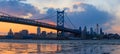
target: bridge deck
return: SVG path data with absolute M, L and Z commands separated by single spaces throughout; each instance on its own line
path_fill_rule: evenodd
M 79 31 L 77 30 L 67 28 L 63 27 L 65 28 L 61 27 L 57 27 L 56 25 L 47 24 L 47 23 L 40 22 L 33 20 L 27 19 L 16 17 L 2 16 L 0 16 L 0 21 L 4 22 L 8 22 L 13 23 L 22 24 L 34 26 L 38 26 L 52 29 L 56 30 L 60 30 L 60 31 L 64 30 L 65 32 L 69 32 L 77 34 L 79 34 Z

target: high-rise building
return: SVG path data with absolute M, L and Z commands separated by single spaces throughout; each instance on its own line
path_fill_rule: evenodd
M 99 24 L 96 24 L 96 34 L 99 34 Z
M 100 35 L 103 35 L 104 33 L 101 27 L 100 29 Z
M 80 27 L 79 26 L 79 31 L 82 32 L 82 28 Z
M 90 34 L 93 35 L 94 33 L 92 26 L 90 29 Z
M 82 39 L 85 39 L 87 34 L 87 27 L 85 26 L 82 32 Z
M 8 36 L 13 36 L 14 35 L 12 29 L 10 29 L 8 33 Z
M 41 35 L 41 31 L 40 27 L 37 27 L 37 36 L 40 36 Z
M 41 36 L 42 38 L 43 36 L 43 38 L 47 36 L 46 31 L 42 31 Z
M 87 31 L 87 27 L 85 26 L 83 30 L 83 31 L 86 35 Z

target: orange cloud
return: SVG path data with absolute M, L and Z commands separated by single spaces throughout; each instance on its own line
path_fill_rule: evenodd
M 119 33 L 120 35 L 120 25 L 113 25 L 111 28 L 111 29 L 106 30 L 106 32 L 115 33 Z
M 37 21 L 46 23 L 54 25 L 56 25 L 56 23 L 48 20 L 35 20 Z
M 73 2 L 73 4 L 74 4 L 78 5 L 82 3 L 80 2 Z

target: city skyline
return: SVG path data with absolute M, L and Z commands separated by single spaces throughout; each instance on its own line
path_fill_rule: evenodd
M 120 50 L 120 22 L 120 0 L 0 0 L 0 45 L 0 54 L 119 54 Z
M 97 23 L 95 28 L 92 28 L 94 27 L 89 28 L 85 26 L 83 27 L 79 27 L 78 31 L 79 30 L 81 32 L 85 31 L 88 32 L 92 33 L 95 32 L 96 34 L 100 34 L 101 32 L 105 32 L 101 29 L 103 28 L 98 26 L 100 25 L 98 24 Z M 14 32 L 12 28 L 11 27 L 7 33 L 8 36 L 10 31 L 10 34 L 12 32 L 13 33 L 17 33 L 24 30 L 28 31 L 28 34 L 35 34 L 39 36 L 40 36 L 40 34 L 45 30 L 41 30 L 41 29 L 42 28 L 38 27 L 34 30 L 37 30 L 35 32 L 37 33 L 30 33 L 29 30 L 25 29 L 23 29 L 17 32 Z M 55 32 L 49 31 L 51 32 L 45 31 L 47 33 L 52 33 L 50 32 L 54 33 Z M 57 33 L 56 32 L 56 34 L 57 34 Z
M 9 29 L 9 33 L 8 31 L 7 35 L 5 35 L 2 37 L 1 38 L 5 39 L 3 38 L 11 39 L 58 39 L 59 38 L 60 39 L 67 39 L 65 40 L 70 39 L 99 39 L 103 38 L 104 39 L 103 37 L 106 37 L 106 35 L 110 35 L 105 33 L 104 32 L 101 27 L 100 28 L 98 24 L 96 24 L 96 28 L 90 27 L 92 28 L 88 28 L 85 26 L 84 28 L 80 27 L 78 31 L 79 33 L 79 35 L 75 35 L 71 33 L 65 32 L 64 34 L 64 38 L 62 36 L 60 37 L 56 35 L 59 33 L 55 33 L 51 32 L 47 33 L 47 31 L 41 31 L 41 28 L 38 26 L 36 30 L 37 30 L 37 33 L 29 33 L 29 31 L 25 29 L 22 30 L 18 32 L 15 32 L 11 29 Z M 116 34 L 111 34 L 114 35 Z M 73 38 L 70 38 L 71 37 Z
M 103 0 L 98 1 L 90 0 L 71 0 L 67 1 L 61 0 L 56 1 L 54 0 L 35 0 L 37 1 L 31 0 L 18 0 L 20 1 L 16 0 L 0 0 L 0 11 L 7 13 L 11 15 L 25 18 L 37 18 L 46 16 L 54 13 L 54 11 L 55 13 L 57 8 L 64 9 L 66 10 L 66 12 L 72 21 L 76 26 L 75 30 L 76 29 L 80 28 L 78 27 L 80 26 L 84 27 L 85 26 L 89 27 L 93 26 L 94 27 L 97 23 L 101 25 L 105 31 L 105 32 L 112 33 L 110 32 L 115 33 L 120 33 L 120 29 L 117 27 L 120 27 L 119 22 L 119 12 L 120 10 L 118 10 L 120 6 L 119 1 L 120 0 L 114 0 L 116 1 L 108 0 L 110 1 L 106 0 L 105 1 Z M 10 23 L 6 23 L 0 22 L 0 23 L 2 26 L 0 28 L 0 34 L 6 34 L 9 30 L 11 28 L 16 32 L 20 31 L 21 30 L 26 29 L 30 31 L 32 33 L 36 33 L 36 29 L 37 27 L 32 26 L 22 25 Z M 43 22 L 51 23 L 52 24 L 56 24 L 55 19 L 51 19 L 50 21 L 46 20 L 43 20 Z M 55 32 L 55 30 L 43 28 L 40 29 L 43 30 L 50 32 L 51 31 Z M 19 7 L 19 8 L 17 7 L 18 5 Z M 62 2 L 62 6 L 61 4 Z M 15 4 L 17 5 L 14 5 Z M 113 9 L 114 8 L 116 9 Z M 116 14 L 113 14 L 114 13 Z

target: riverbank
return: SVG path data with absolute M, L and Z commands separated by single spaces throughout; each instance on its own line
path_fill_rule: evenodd
M 4 42 L 13 43 L 36 43 L 47 44 L 79 44 L 77 43 L 84 44 L 98 44 L 102 45 L 106 44 L 113 45 L 120 45 L 120 40 L 21 40 L 7 39 L 0 39 L 0 42 Z M 72 42 L 73 43 L 71 43 L 71 42 Z

